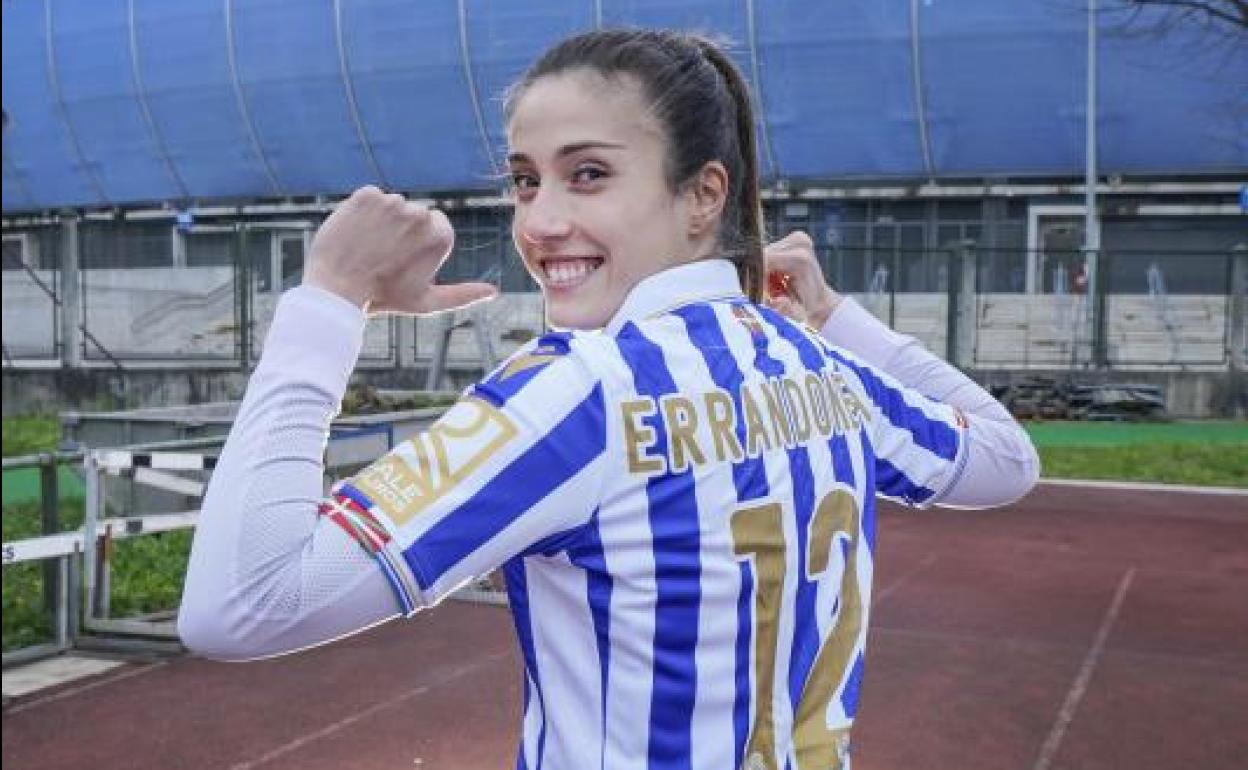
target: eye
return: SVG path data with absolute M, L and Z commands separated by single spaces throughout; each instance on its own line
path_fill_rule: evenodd
M 517 171 L 511 173 L 509 181 L 512 192 L 519 197 L 523 197 L 528 194 L 532 194 L 538 188 L 539 180 L 535 175 L 530 173 Z
M 574 186 L 588 186 L 608 176 L 606 170 L 596 165 L 583 165 L 577 167 L 572 174 L 571 181 Z

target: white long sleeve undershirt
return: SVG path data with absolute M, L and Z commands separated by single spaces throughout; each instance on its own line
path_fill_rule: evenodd
M 1020 498 L 1032 488 L 1039 478 L 1040 462 L 1030 438 L 1003 406 L 986 391 L 958 369 L 928 351 L 915 338 L 893 331 L 851 298 L 845 296 L 820 331 L 820 335 L 837 347 L 845 349 L 872 367 L 889 375 L 902 384 L 934 400 L 959 408 L 967 418 L 970 426 L 967 432 L 969 456 L 959 480 L 933 503 L 938 506 L 973 508 L 1001 505 Z
M 245 660 L 297 650 L 353 633 L 399 615 L 392 590 L 373 559 L 339 527 L 316 513 L 324 493 L 322 460 L 331 421 L 337 413 L 361 347 L 366 316 L 358 307 L 333 294 L 305 285 L 287 292 L 281 299 L 258 366 L 252 378 L 204 500 L 186 580 L 178 625 L 184 644 L 203 655 L 224 660 Z M 1022 495 L 1035 483 L 1039 465 L 1027 435 L 994 399 L 968 378 L 906 336 L 894 333 L 847 297 L 821 332 L 829 341 L 925 395 L 962 409 L 969 421 L 969 456 L 957 481 L 936 504 L 971 507 L 1004 504 Z

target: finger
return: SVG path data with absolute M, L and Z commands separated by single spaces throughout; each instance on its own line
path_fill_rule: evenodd
M 768 271 L 767 276 L 767 284 L 768 294 L 772 296 L 791 296 L 794 290 L 792 283 L 792 276 L 787 272 L 773 269 Z
M 806 314 L 800 304 L 787 297 L 779 296 L 769 298 L 767 301 L 768 306 L 787 317 L 800 322 L 805 322 L 806 318 Z
M 783 237 L 769 244 L 768 248 L 810 247 L 814 244 L 809 235 L 804 230 L 795 230 L 790 232 Z
M 372 200 L 379 200 L 385 195 L 379 188 L 373 185 L 365 185 L 353 191 L 349 197 L 339 205 L 350 204 L 353 206 L 358 206 Z
M 800 268 L 810 261 L 803 252 L 795 250 L 776 250 L 768 250 L 765 254 L 765 261 L 767 270 L 791 274 L 800 272 Z
M 403 209 L 404 213 L 408 216 L 415 219 L 424 219 L 430 216 L 430 210 L 425 206 L 415 201 L 408 201 L 404 200 Z
M 422 297 L 418 313 L 433 313 L 462 308 L 495 298 L 499 290 L 493 285 L 482 282 L 466 282 L 454 284 L 431 285 Z

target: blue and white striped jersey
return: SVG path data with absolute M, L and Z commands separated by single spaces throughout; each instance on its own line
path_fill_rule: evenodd
M 926 506 L 954 483 L 966 458 L 965 421 L 958 411 L 908 390 L 800 326 L 743 298 L 733 265 L 717 260 L 687 265 L 650 277 L 634 290 L 610 327 L 597 333 L 551 333 L 533 342 L 476 385 L 427 433 L 402 445 L 342 485 L 321 509 L 376 555 L 406 613 L 432 603 L 478 575 L 503 566 L 525 665 L 525 708 L 520 768 L 790 768 L 805 770 L 847 767 L 848 733 L 858 706 L 875 550 L 876 492 Z

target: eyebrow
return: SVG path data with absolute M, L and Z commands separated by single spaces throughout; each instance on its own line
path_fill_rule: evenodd
M 589 149 L 625 149 L 623 144 L 600 141 L 584 141 L 565 145 L 559 148 L 556 153 L 556 158 L 562 158 Z M 510 153 L 508 157 L 508 163 L 523 162 L 531 162 L 529 157 L 523 153 Z

